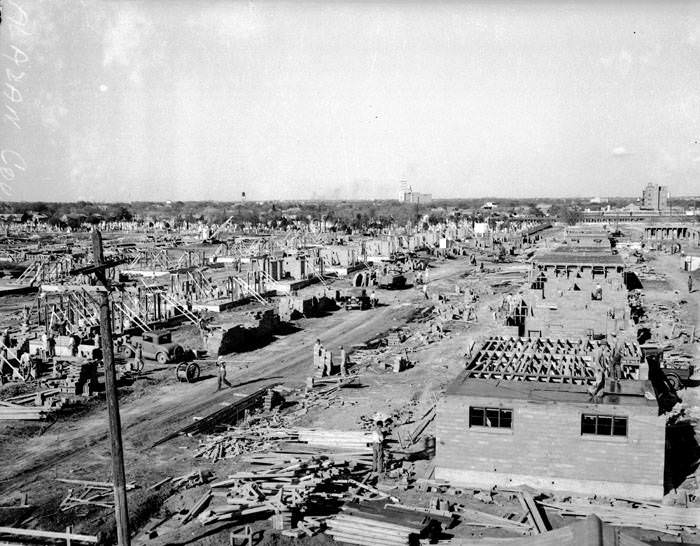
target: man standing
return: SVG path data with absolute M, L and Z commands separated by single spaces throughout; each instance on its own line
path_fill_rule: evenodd
M 372 471 L 377 473 L 380 480 L 383 476 L 384 470 L 384 438 L 383 421 L 376 421 L 375 428 L 372 434 L 372 446 L 373 454 Z
M 370 304 L 372 308 L 375 308 L 378 302 L 375 290 L 373 289 L 370 296 Z
M 56 342 L 55 337 L 53 332 L 52 330 L 49 334 L 48 339 L 48 356 L 50 357 L 54 357 L 55 355 L 55 350 Z
M 226 377 L 226 365 L 224 359 L 220 356 L 217 360 L 218 381 L 217 390 L 219 392 L 222 388 L 222 384 L 226 384 L 229 388 L 233 388 L 233 387 Z
M 79 342 L 76 334 L 70 335 L 69 348 L 72 357 L 74 357 L 78 355 L 78 348 Z
M 688 292 L 691 293 L 692 293 L 693 289 L 693 279 L 692 275 L 688 275 L 688 282 L 687 280 L 688 288 Z
M 343 346 L 340 346 L 340 372 L 342 377 L 345 377 L 347 374 L 347 354 Z
M 45 332 L 41 334 L 42 348 L 42 360 L 46 360 L 48 358 L 49 354 L 49 347 L 48 336 Z
M 317 369 L 321 367 L 319 363 L 322 355 L 321 351 L 322 347 L 320 339 L 316 339 L 313 349 L 313 358 L 314 368 Z
M 329 350 L 325 350 L 323 359 L 324 367 L 323 376 L 331 376 L 333 368 L 332 356 L 332 352 Z
M 20 357 L 20 369 L 22 377 L 27 380 L 30 378 L 31 364 L 31 358 L 29 352 L 24 352 Z
M 600 345 L 594 342 L 595 344 L 593 348 L 591 356 L 592 358 L 592 368 L 602 368 L 602 349 Z
M 145 365 L 143 358 L 143 349 L 141 343 L 137 343 L 135 350 L 134 357 L 134 361 L 132 367 L 132 371 L 140 372 L 144 369 Z
M 612 339 L 611 369 L 611 388 L 616 391 L 620 391 L 621 367 L 621 363 L 624 347 L 622 343 L 618 338 L 616 332 L 611 333 Z

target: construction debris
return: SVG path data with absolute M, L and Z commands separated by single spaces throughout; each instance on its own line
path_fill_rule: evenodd
M 636 527 L 678 536 L 683 532 L 696 532 L 700 524 L 700 508 L 682 508 L 667 506 L 661 506 L 642 502 L 616 501 L 610 504 L 595 504 L 581 500 L 573 500 L 569 502 L 537 501 L 543 506 L 558 511 L 562 516 L 579 517 L 579 518 L 594 514 L 604 522 L 623 527 Z

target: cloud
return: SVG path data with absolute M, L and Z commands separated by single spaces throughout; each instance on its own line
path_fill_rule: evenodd
M 628 151 L 626 147 L 622 146 L 614 147 L 611 151 L 611 155 L 615 156 L 616 157 L 620 157 L 632 155 L 632 152 Z

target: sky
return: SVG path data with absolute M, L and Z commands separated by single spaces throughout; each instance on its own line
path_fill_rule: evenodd
M 0 73 L 3 90 L 0 126 L 0 199 L 61 201 L 238 200 L 244 191 L 250 200 L 396 198 L 401 178 L 416 190 L 438 198 L 483 197 L 638 196 L 647 183 L 668 185 L 672 195 L 700 195 L 700 2 L 421 2 L 263 2 L 151 0 L 5 0 L 0 29 Z

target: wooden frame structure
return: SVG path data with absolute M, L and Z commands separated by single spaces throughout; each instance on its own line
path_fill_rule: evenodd
M 495 379 L 513 381 L 536 381 L 552 383 L 594 384 L 594 369 L 591 365 L 591 354 L 598 341 L 587 339 L 560 339 L 504 337 L 489 337 L 466 365 L 467 378 L 484 379 Z M 625 346 L 625 352 L 622 363 L 622 379 L 637 379 L 642 354 L 638 346 L 628 342 Z

